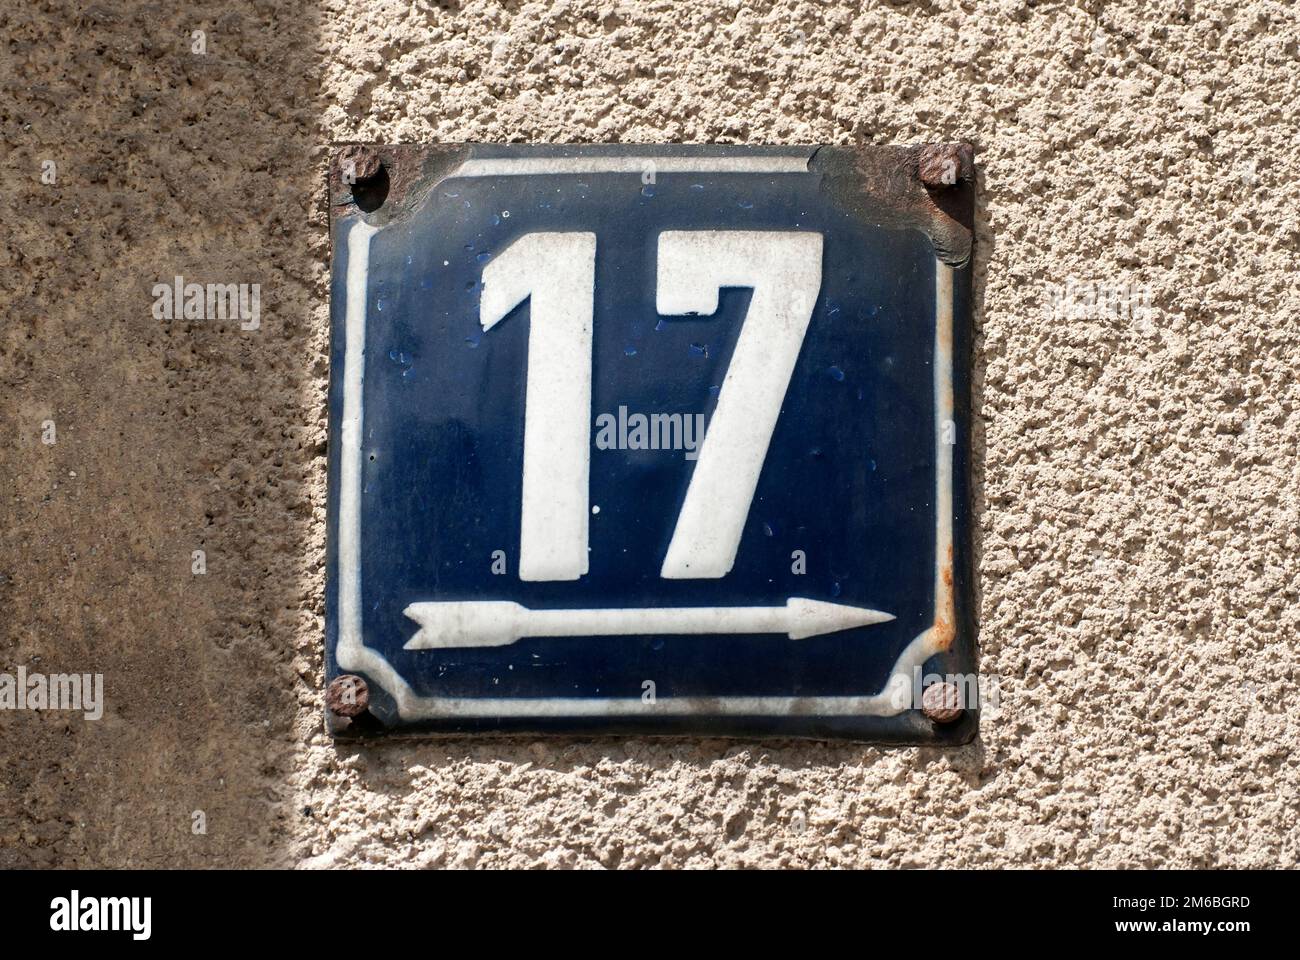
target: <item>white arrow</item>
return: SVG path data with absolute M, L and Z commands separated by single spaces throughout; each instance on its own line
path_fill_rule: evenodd
M 784 607 L 719 607 L 564 609 L 532 610 L 510 601 L 418 602 L 405 607 L 404 614 L 422 627 L 405 645 L 407 650 L 453 647 L 481 647 L 509 645 L 524 637 L 562 637 L 624 635 L 783 633 L 796 640 L 894 620 L 894 615 L 866 608 L 801 598 L 790 598 Z

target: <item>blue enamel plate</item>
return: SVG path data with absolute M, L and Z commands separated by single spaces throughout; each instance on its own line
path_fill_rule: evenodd
M 327 718 L 334 733 L 497 732 L 836 737 L 895 743 L 959 743 L 975 735 L 977 715 L 968 495 L 970 274 L 973 179 L 970 147 L 513 146 L 442 145 L 342 147 L 331 171 L 332 297 L 327 595 Z

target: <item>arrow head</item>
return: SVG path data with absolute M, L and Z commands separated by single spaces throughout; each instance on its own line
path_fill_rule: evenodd
M 792 641 L 895 620 L 894 615 L 872 609 L 803 598 L 791 597 L 786 605 L 789 616 L 788 636 Z

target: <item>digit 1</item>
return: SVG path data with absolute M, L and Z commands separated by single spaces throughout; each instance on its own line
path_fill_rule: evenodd
M 592 337 L 596 236 L 587 232 L 536 232 L 520 237 L 483 269 L 480 324 L 487 332 L 525 299 L 529 299 L 530 320 L 526 380 L 519 577 L 525 581 L 574 581 L 588 571 L 589 486 L 592 364 Z

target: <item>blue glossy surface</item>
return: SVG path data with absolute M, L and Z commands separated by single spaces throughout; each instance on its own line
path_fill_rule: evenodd
M 658 696 L 849 695 L 878 692 L 902 649 L 931 623 L 934 599 L 934 249 L 921 232 L 881 228 L 841 211 L 814 175 L 659 174 L 651 190 L 626 173 L 455 179 L 441 183 L 412 217 L 386 226 L 372 239 L 367 307 L 361 522 L 364 637 L 422 696 L 641 697 L 643 680 L 654 679 Z M 766 459 L 732 572 L 720 580 L 663 580 L 658 574 L 694 464 L 679 451 L 591 450 L 590 573 L 573 583 L 526 583 L 517 578 L 529 302 L 485 334 L 478 323 L 484 266 L 524 232 L 588 230 L 597 234 L 592 418 L 619 410 L 711 415 L 750 297 L 749 290 L 727 289 L 712 317 L 661 317 L 655 310 L 656 243 L 661 230 L 813 230 L 825 236 L 821 291 Z M 409 602 L 505 598 L 536 608 L 728 605 L 782 605 L 792 595 L 888 610 L 893 622 L 797 641 L 774 635 L 527 638 L 505 647 L 404 651 L 418 626 L 401 613 Z M 342 367 L 344 246 L 335 233 L 334 365 Z M 332 476 L 337 472 L 338 379 L 331 394 Z M 491 573 L 492 553 L 506 552 L 507 575 Z M 807 574 L 792 573 L 794 550 L 807 554 Z M 397 722 L 380 693 L 374 710 L 388 722 Z M 674 722 L 672 729 L 711 729 L 693 718 Z M 755 732 L 781 732 L 778 717 L 754 726 Z M 329 612 L 332 643 L 338 606 L 331 590 Z

